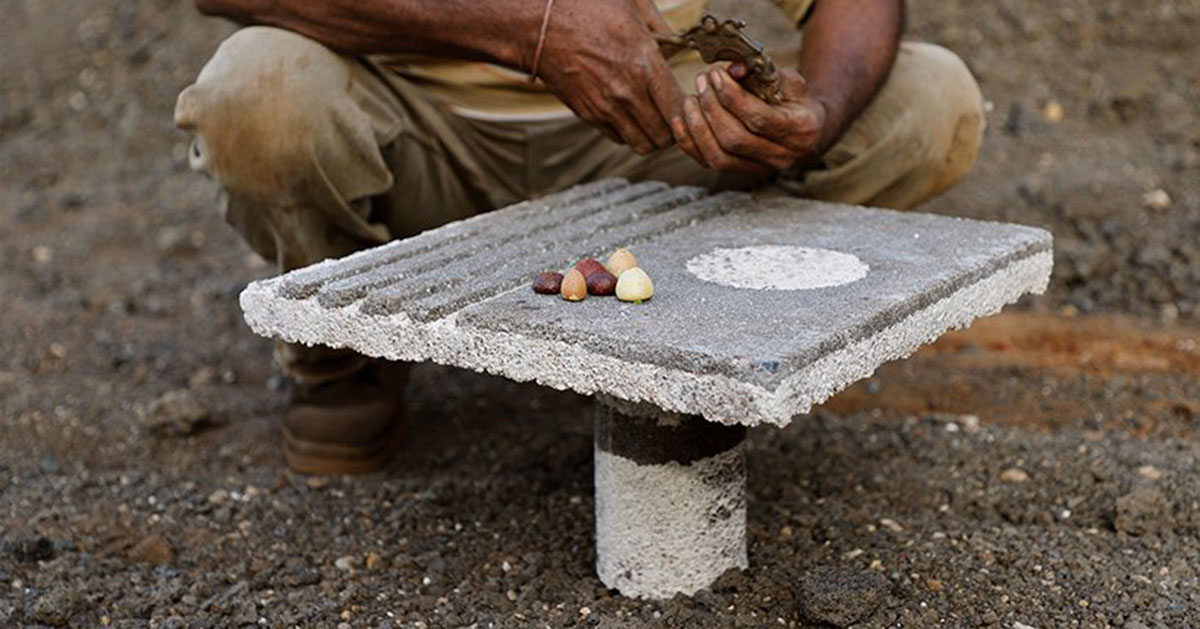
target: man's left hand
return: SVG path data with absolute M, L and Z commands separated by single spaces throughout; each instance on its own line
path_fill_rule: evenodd
M 765 176 L 815 164 L 825 149 L 827 110 L 823 103 L 810 95 L 805 78 L 796 70 L 778 70 L 783 100 L 779 105 L 770 105 L 744 89 L 734 78 L 745 76 L 746 68 L 736 62 L 727 69 L 712 68 L 696 77 L 698 95 L 687 97 L 684 106 L 685 117 L 673 130 L 682 150 L 702 165 L 713 170 L 751 173 Z

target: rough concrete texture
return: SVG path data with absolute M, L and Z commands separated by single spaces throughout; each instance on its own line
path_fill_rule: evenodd
M 644 415 L 628 412 L 629 403 L 596 404 L 594 435 L 594 468 L 597 574 L 605 585 L 633 598 L 664 599 L 681 593 L 688 596 L 708 586 L 728 570 L 747 568 L 745 461 L 742 449 L 746 427 L 717 425 L 695 416 L 667 415 L 657 410 Z
M 889 361 L 903 357 L 948 330 L 963 326 L 1047 285 L 1052 264 L 1051 236 L 1043 230 L 1020 226 L 844 206 L 796 199 L 753 200 L 732 192 L 706 197 L 701 190 L 606 180 L 427 232 L 419 236 L 250 285 L 240 298 L 247 321 L 256 332 L 296 342 L 351 347 L 373 356 L 449 364 L 586 394 L 602 393 L 724 423 L 781 425 Z M 870 269 L 865 277 L 848 283 L 809 290 L 753 290 L 703 281 L 687 270 L 688 260 L 713 251 L 766 245 L 803 247 L 854 255 Z M 618 246 L 631 246 L 656 283 L 655 298 L 639 306 L 596 297 L 575 305 L 530 292 L 528 284 L 537 271 L 564 268 L 582 256 L 602 255 Z
M 680 593 L 688 596 L 706 587 L 730 569 L 747 568 L 746 535 L 745 458 L 740 446 L 730 451 L 684 465 L 675 462 L 648 465 L 595 449 L 596 573 L 605 585 L 633 598 L 666 599 Z

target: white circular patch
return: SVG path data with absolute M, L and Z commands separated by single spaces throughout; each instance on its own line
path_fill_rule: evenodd
M 869 266 L 854 255 L 833 250 L 791 246 L 764 245 L 736 248 L 718 248 L 695 257 L 687 262 L 686 269 L 701 280 L 737 288 L 779 290 L 804 290 L 843 285 L 862 279 L 869 272 Z

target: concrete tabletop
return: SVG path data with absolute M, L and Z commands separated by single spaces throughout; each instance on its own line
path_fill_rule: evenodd
M 249 285 L 240 298 L 247 322 L 257 333 L 303 343 L 350 347 L 372 356 L 414 361 L 428 360 L 588 394 L 601 394 L 724 423 L 781 425 L 891 360 L 904 357 L 945 332 L 995 312 L 1025 294 L 1045 291 L 1052 265 L 1052 238 L 1042 229 L 915 213 L 904 213 L 786 198 L 756 199 L 737 193 L 708 194 L 698 189 L 608 179 L 455 223 L 416 236 Z M 655 282 L 654 298 L 638 305 L 598 296 L 576 303 L 531 292 L 530 281 L 539 271 L 564 269 L 584 256 L 601 258 L 619 246 L 629 247 Z

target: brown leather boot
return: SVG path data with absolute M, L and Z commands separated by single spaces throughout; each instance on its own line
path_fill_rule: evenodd
M 403 416 L 404 389 L 407 379 L 408 365 L 390 363 L 370 365 L 346 377 L 315 385 L 298 384 L 291 401 L 283 416 L 283 441 L 285 458 L 290 468 L 302 474 L 358 474 L 375 472 L 384 468 L 399 441 Z

